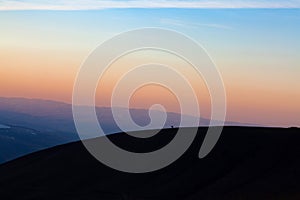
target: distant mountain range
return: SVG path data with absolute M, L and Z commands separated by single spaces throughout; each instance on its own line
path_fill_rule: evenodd
M 8 98 L 0 97 L 0 142 L 1 146 L 0 159 L 0 163 L 7 161 L 28 153 L 60 144 L 66 143 L 79 140 L 73 120 L 72 109 L 72 105 L 60 102 L 47 100 L 19 98 Z M 96 110 L 99 122 L 103 129 L 106 134 L 120 132 L 120 129 L 113 119 L 111 108 L 107 107 L 97 107 Z M 150 121 L 148 110 L 142 109 L 130 109 L 130 112 L 134 121 L 140 125 L 147 125 Z M 172 126 L 177 127 L 180 123 L 181 115 L 177 113 L 170 113 L 169 111 L 164 127 L 167 128 Z M 201 117 L 199 126 L 206 126 L 209 124 L 210 120 Z M 226 125 L 235 125 L 239 126 L 248 124 L 244 124 L 233 122 L 225 122 Z M 28 134 L 28 132 L 33 132 L 38 134 Z M 12 127 L 8 129 L 4 126 Z M 116 108 L 120 110 L 125 108 Z M 151 127 L 155 129 L 159 127 Z M 192 116 L 187 117 L 194 118 Z
M 0 125 L 0 163 L 2 163 L 24 155 L 40 150 L 47 148 L 52 147 L 59 144 L 63 144 L 71 140 L 69 138 L 64 136 L 64 135 L 53 132 L 44 132 L 33 129 L 23 127 L 13 126 L 11 127 Z
M 73 105 L 56 101 L 36 99 L 16 98 L 8 98 L 0 97 L 0 124 L 7 124 L 30 127 L 32 128 L 45 130 L 46 129 L 67 132 L 75 132 L 72 113 L 72 106 Z M 102 117 L 98 121 L 103 125 L 105 133 L 110 133 L 119 132 L 120 130 L 113 120 L 111 108 L 107 107 L 96 107 L 97 115 Z M 147 109 L 130 109 L 130 112 L 135 122 L 140 125 L 144 125 L 149 124 L 150 120 Z M 175 126 L 179 125 L 181 114 L 177 113 L 168 112 L 165 127 Z M 225 125 L 237 126 L 241 126 L 245 125 L 248 126 L 252 124 L 227 121 L 226 120 Z M 199 126 L 209 126 L 210 119 L 200 118 Z M 124 108 L 116 108 L 119 109 L 126 109 Z M 187 117 L 196 118 L 192 116 Z

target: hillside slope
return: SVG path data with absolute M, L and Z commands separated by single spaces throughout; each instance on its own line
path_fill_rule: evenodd
M 71 143 L 34 153 L 7 163 L 0 166 L 0 199 L 52 199 L 56 198 L 65 199 L 141 199 L 149 200 L 168 199 L 244 199 L 300 199 L 300 130 L 295 128 L 288 129 L 272 128 L 225 127 L 221 138 L 211 153 L 203 159 L 198 159 L 197 155 L 204 136 L 205 128 L 200 128 L 195 141 L 186 153 L 178 161 L 163 169 L 155 172 L 143 174 L 130 174 L 116 171 L 105 166 L 93 158 L 86 150 L 80 142 Z M 122 133 L 109 136 L 113 142 L 133 151 L 145 151 L 156 149 L 161 147 L 174 137 L 175 129 L 164 129 L 156 136 L 146 139 L 132 138 Z

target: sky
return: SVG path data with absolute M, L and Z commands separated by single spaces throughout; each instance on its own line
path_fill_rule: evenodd
M 145 27 L 157 27 L 175 30 L 192 38 L 204 47 L 220 71 L 224 82 L 227 98 L 227 119 L 232 121 L 277 126 L 300 126 L 300 54 L 300 1 L 208 1 L 181 1 L 161 0 L 154 1 L 150 4 L 146 1 L 82 1 L 54 1 L 12 1 L 0 0 L 0 96 L 50 99 L 67 102 L 71 102 L 73 86 L 78 70 L 91 51 L 100 44 L 113 36 L 122 32 Z M 164 59 L 177 66 L 189 66 L 175 57 L 159 52 L 144 52 L 131 55 L 117 63 L 115 69 L 106 78 L 108 85 L 104 89 L 97 91 L 97 97 L 102 98 L 97 105 L 104 106 L 109 103 L 109 90 L 112 86 L 117 74 L 121 75 L 120 66 L 130 65 L 132 60 L 138 63 L 155 58 Z M 149 86 L 136 92 L 131 103 L 133 107 L 148 107 L 155 103 L 162 103 L 170 111 L 179 112 L 179 106 L 174 95 L 164 89 L 153 86 Z M 202 79 L 194 83 L 202 112 L 205 118 L 209 115 L 210 109 L 209 95 Z M 194 76 L 193 72 L 186 71 L 187 76 Z
M 3 10 L 70 10 L 83 10 L 115 8 L 300 8 L 300 0 L 150 0 L 84 0 L 59 0 L 55 1 L 47 0 L 0 0 L 1 5 L 0 9 Z

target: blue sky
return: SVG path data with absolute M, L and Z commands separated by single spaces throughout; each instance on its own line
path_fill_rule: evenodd
M 150 0 L 98 0 L 59 0 L 55 1 L 45 0 L 0 0 L 0 9 L 3 10 L 78 10 L 95 9 L 118 8 L 300 8 L 300 0 Z
M 299 124 L 300 102 L 299 78 L 300 72 L 300 9 L 296 8 L 299 1 L 269 1 L 257 1 L 260 8 L 248 8 L 244 1 L 243 7 L 239 4 L 234 4 L 237 8 L 223 9 L 230 1 L 223 1 L 212 9 L 196 8 L 191 9 L 183 8 L 161 8 L 170 5 L 169 1 L 159 1 L 160 8 L 150 8 L 146 5 L 142 8 L 132 8 L 134 2 L 126 8 L 120 9 L 114 4 L 107 4 L 111 7 L 98 9 L 97 5 L 81 2 L 80 7 L 72 8 L 69 2 L 58 8 L 49 1 L 45 4 L 40 1 L 25 1 L 30 3 L 20 3 L 23 1 L 11 1 L 14 5 L 0 0 L 0 37 L 0 71 L 1 75 L 0 90 L 0 96 L 22 96 L 32 98 L 42 98 L 70 102 L 74 78 L 80 65 L 90 52 L 102 42 L 121 32 L 144 27 L 158 27 L 172 29 L 185 34 L 200 43 L 207 51 L 217 65 L 223 77 L 228 92 L 229 116 L 231 120 L 255 123 L 263 122 L 267 124 Z M 95 8 L 87 11 L 83 5 L 88 5 Z M 22 84 L 16 84 L 14 80 L 23 80 Z M 57 83 L 60 87 L 53 87 L 53 82 Z M 292 8 L 287 9 L 287 2 Z M 276 117 L 279 112 L 282 117 Z M 190 0 L 190 5 L 195 2 Z M 123 1 L 113 1 L 118 3 Z M 47 77 L 42 76 L 47 73 Z M 41 80 L 45 84 L 40 84 Z

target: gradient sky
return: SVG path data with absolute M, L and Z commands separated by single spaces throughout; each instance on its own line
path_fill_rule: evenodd
M 11 97 L 21 97 L 51 99 L 67 102 L 71 102 L 73 85 L 76 74 L 81 64 L 91 51 L 104 41 L 121 32 L 144 27 L 161 27 L 175 30 L 190 36 L 205 48 L 218 67 L 223 78 L 226 89 L 228 110 L 227 115 L 228 120 L 266 125 L 281 126 L 300 125 L 300 39 L 300 10 L 297 5 L 298 1 L 275 1 L 278 8 L 274 9 L 264 1 L 255 1 L 263 3 L 267 9 L 257 8 L 248 9 L 242 8 L 224 9 L 225 5 L 213 9 L 193 8 L 150 8 L 140 5 L 141 8 L 114 8 L 119 6 L 112 6 L 106 9 L 84 10 L 77 6 L 75 10 L 68 5 L 60 5 L 61 10 L 44 4 L 42 9 L 34 0 L 28 7 L 17 4 L 23 1 L 14 1 L 15 5 L 8 5 L 7 1 L 0 1 L 0 74 L 0 96 Z M 153 103 L 164 103 L 169 111 L 178 111 L 178 106 L 175 98 L 166 91 L 156 92 L 162 90 L 151 85 L 146 90 L 137 92 L 134 97 L 133 107 L 147 107 Z M 198 95 L 204 115 L 209 115 L 209 97 L 204 88 Z M 180 62 L 174 58 L 167 57 L 179 66 Z M 137 54 L 131 59 L 138 59 L 142 56 Z M 45 9 L 45 5 L 52 9 Z M 284 7 L 296 7 L 288 9 Z M 247 7 L 246 5 L 236 7 Z M 154 95 L 158 93 L 163 95 Z

